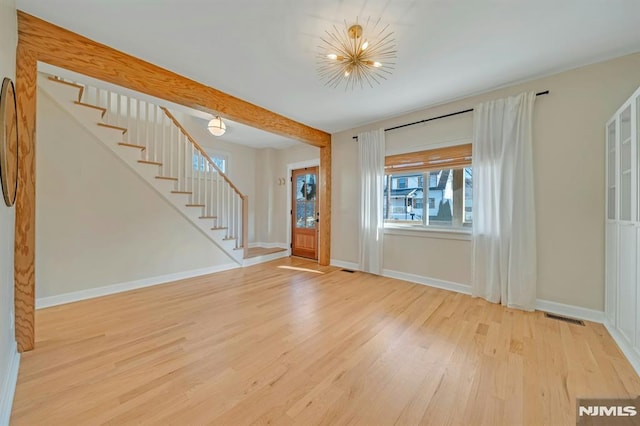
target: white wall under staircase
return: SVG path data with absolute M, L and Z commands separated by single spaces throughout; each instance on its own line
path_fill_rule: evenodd
M 139 176 L 104 146 L 93 134 L 56 104 L 42 89 L 38 91 L 36 168 L 36 200 L 36 297 L 39 299 L 114 285 L 125 285 L 155 278 L 161 283 L 163 277 L 184 277 L 237 266 L 222 250 L 217 247 L 190 223 L 159 194 L 151 189 Z

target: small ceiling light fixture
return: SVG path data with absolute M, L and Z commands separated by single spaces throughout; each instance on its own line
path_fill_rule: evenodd
M 345 20 L 344 28 L 337 28 L 334 24 L 332 32 L 325 30 L 326 36 L 321 38 L 318 70 L 321 78 L 326 81 L 325 85 L 332 87 L 337 87 L 344 81 L 345 89 L 349 88 L 354 89 L 356 85 L 363 88 L 366 82 L 373 88 L 373 82 L 379 83 L 392 73 L 395 63 L 391 62 L 396 56 L 395 41 L 392 37 L 393 33 L 388 31 L 388 25 L 381 27 L 379 19 L 373 23 L 369 17 L 363 28 L 358 22 L 357 17 L 355 24 L 349 26 Z
M 219 116 L 215 116 L 210 120 L 208 124 L 208 128 L 209 132 L 215 136 L 222 136 L 226 131 L 226 126 L 225 124 Z

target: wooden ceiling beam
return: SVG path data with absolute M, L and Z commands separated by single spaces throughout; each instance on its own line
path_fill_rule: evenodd
M 221 116 L 237 122 L 321 148 L 331 144 L 330 134 L 303 124 L 195 81 L 92 40 L 18 10 L 18 34 L 20 43 L 36 54 L 37 60 L 110 83 L 201 111 Z

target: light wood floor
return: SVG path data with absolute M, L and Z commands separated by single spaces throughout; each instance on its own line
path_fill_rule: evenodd
M 252 258 L 285 251 L 287 250 L 283 248 L 272 248 L 256 247 L 252 247 L 248 249 L 247 257 L 245 258 Z
M 299 259 L 284 259 L 261 265 L 38 311 L 36 350 L 23 354 L 11 425 L 150 424 L 289 424 L 438 425 L 443 424 L 574 425 L 576 396 L 611 397 L 634 396 L 640 393 L 640 381 L 601 324 L 588 323 L 586 328 L 545 318 L 541 313 L 524 313 L 455 293 L 361 273 L 352 274 Z

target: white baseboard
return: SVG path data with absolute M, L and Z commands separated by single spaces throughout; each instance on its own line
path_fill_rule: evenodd
M 385 269 L 383 269 L 383 276 L 411 282 L 460 293 L 465 294 L 471 294 L 471 287 L 468 285 L 437 279 L 402 272 Z
M 94 288 L 72 292 L 54 296 L 39 298 L 36 299 L 36 309 L 45 308 L 74 302 L 142 288 L 163 284 L 175 281 L 214 273 L 237 268 L 240 266 L 234 263 L 220 265 L 176 273 L 133 281 Z
M 13 402 L 17 380 L 20 361 L 20 355 L 17 350 L 17 346 L 14 340 L 11 350 L 12 355 L 9 363 L 9 367 L 4 381 L 0 390 L 0 426 L 8 426 L 10 420 Z
M 605 317 L 604 312 L 581 307 L 550 301 L 538 299 L 536 302 L 535 310 L 542 311 L 577 319 L 590 321 L 600 323 L 604 323 Z
M 330 259 L 330 265 L 333 266 L 357 271 L 359 270 L 359 266 L 357 263 L 341 261 L 336 259 Z
M 603 323 L 605 327 L 622 352 L 634 369 L 640 377 L 640 357 L 636 350 L 632 347 L 618 330 L 607 321 L 605 320 Z
M 249 248 L 261 247 L 266 248 L 278 248 L 289 249 L 289 244 L 276 242 L 276 243 L 255 242 L 253 243 L 249 243 Z
M 568 305 L 556 302 L 538 299 L 536 302 L 536 310 L 552 313 L 578 319 L 600 323 L 604 323 L 604 312 L 576 306 Z M 393 278 L 447 290 L 465 294 L 471 294 L 471 286 L 469 285 L 442 280 L 388 269 L 384 269 L 382 275 L 386 277 Z M 359 270 L 357 263 L 343 261 L 335 259 L 331 259 L 331 265 L 333 266 L 355 270 Z

